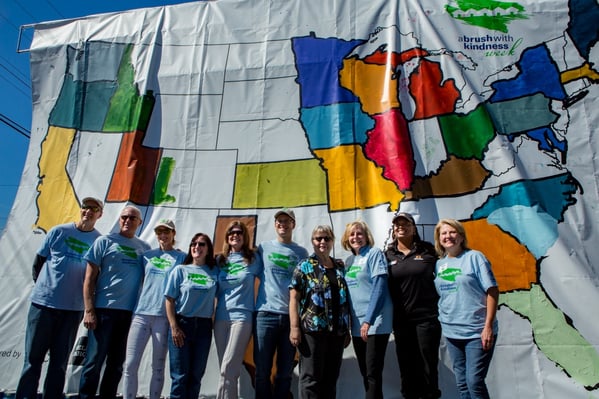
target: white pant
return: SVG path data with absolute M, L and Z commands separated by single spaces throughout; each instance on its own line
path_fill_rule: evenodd
M 237 399 L 239 395 L 238 392 L 238 382 L 244 357 L 252 332 L 252 320 L 247 321 L 216 321 L 214 327 L 214 335 L 216 348 L 220 366 L 220 375 L 217 393 L 217 399 Z
M 149 399 L 160 399 L 164 383 L 164 377 L 166 356 L 168 347 L 168 331 L 169 325 L 166 316 L 152 316 L 135 314 L 132 320 L 127 342 L 125 365 L 124 364 L 123 377 L 124 399 L 135 399 L 137 395 L 138 385 L 138 372 L 143 353 L 150 337 L 152 337 L 152 375 L 150 383 Z

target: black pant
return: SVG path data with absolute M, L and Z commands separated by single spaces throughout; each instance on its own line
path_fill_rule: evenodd
M 383 398 L 382 379 L 385 355 L 389 337 L 390 334 L 379 334 L 375 335 L 369 335 L 367 341 L 363 341 L 361 337 L 352 337 L 353 344 L 364 385 L 366 394 L 366 399 L 379 399 Z
M 404 320 L 394 320 L 394 332 L 397 358 L 401 376 L 401 389 L 404 399 L 422 398 L 433 399 L 441 397 L 441 393 L 438 387 L 438 368 L 439 348 L 441 333 L 441 327 L 437 318 L 418 321 Z
M 343 356 L 345 336 L 340 336 L 336 334 L 320 332 L 322 333 L 312 333 L 302 334 L 302 341 L 299 347 L 300 359 L 300 365 L 299 388 L 300 399 L 328 399 L 336 397 L 336 385 L 339 374 Z

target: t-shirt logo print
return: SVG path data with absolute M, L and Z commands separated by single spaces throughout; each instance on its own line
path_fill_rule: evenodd
M 190 273 L 187 278 L 192 282 L 198 285 L 205 286 L 207 285 L 208 281 L 208 276 L 202 274 Z
M 159 269 L 163 270 L 171 266 L 171 262 L 165 259 L 158 257 L 152 257 L 149 261 L 153 266 Z
M 131 257 L 129 258 L 137 259 L 138 255 L 135 249 L 134 248 L 122 245 L 118 245 L 118 251 L 126 256 Z
M 283 254 L 271 253 L 269 256 L 269 260 L 274 264 L 279 267 L 288 270 L 291 266 L 295 266 L 296 262 L 288 256 Z
M 73 237 L 67 237 L 65 241 L 68 248 L 81 255 L 86 252 L 89 248 L 90 246 L 86 243 L 79 240 Z

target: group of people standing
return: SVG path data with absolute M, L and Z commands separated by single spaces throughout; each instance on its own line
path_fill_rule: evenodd
M 362 377 L 366 399 L 383 398 L 382 380 L 385 355 L 390 334 L 394 334 L 397 359 L 401 375 L 401 391 L 404 399 L 429 399 L 442 397 L 438 382 L 438 360 L 441 335 L 445 336 L 455 375 L 460 399 L 490 398 L 485 382 L 498 332 L 496 314 L 499 292 L 490 264 L 483 254 L 468 247 L 465 230 L 461 222 L 451 219 L 440 219 L 434 230 L 435 245 L 421 239 L 414 218 L 409 213 L 399 212 L 392 220 L 392 241 L 384 252 L 374 246 L 373 236 L 365 221 L 348 223 L 341 239 L 341 246 L 352 254 L 343 262 L 330 256 L 335 237 L 329 226 L 317 226 L 312 233 L 313 254 L 295 269 L 290 285 L 291 293 L 289 308 L 291 324 L 290 341 L 300 352 L 300 372 L 299 391 L 302 398 L 334 398 L 344 350 L 351 340 Z
M 390 334 L 394 334 L 402 383 L 401 390 L 405 398 L 440 398 L 437 373 L 438 353 L 441 334 L 446 337 L 461 398 L 489 398 L 484 381 L 489 366 L 497 334 L 496 312 L 498 289 L 488 261 L 482 253 L 468 248 L 464 227 L 456 220 L 442 219 L 434 229 L 435 246 L 420 239 L 413 216 L 402 212 L 393 218 L 393 240 L 385 252 L 375 247 L 372 233 L 364 221 L 349 222 L 341 238 L 341 246 L 352 254 L 344 261 L 330 256 L 336 241 L 331 226 L 317 225 L 311 234 L 312 254 L 292 240 L 296 221 L 294 210 L 283 208 L 274 215 L 275 238 L 252 248 L 249 228 L 239 219 L 228 224 L 222 249 L 218 255 L 208 234 L 198 233 L 192 237 L 186 253 L 176 248 L 174 221 L 162 218 L 153 228 L 159 245 L 155 250 L 135 235 L 143 220 L 139 208 L 127 205 L 119 215 L 119 232 L 101 236 L 94 226 L 103 213 L 103 201 L 88 196 L 81 202 L 80 220 L 51 228 L 36 256 L 33 267 L 34 285 L 27 322 L 24 365 L 15 397 L 36 399 L 42 365 L 48 352 L 50 357 L 43 389 L 43 399 L 62 398 L 67 364 L 81 319 L 89 332 L 86 356 L 82 369 L 79 390 L 80 399 L 94 398 L 99 389 L 100 398 L 115 398 L 123 376 L 123 399 L 135 399 L 138 389 L 138 370 L 147 343 L 152 342 L 152 368 L 149 399 L 158 399 L 162 394 L 167 355 L 171 380 L 170 399 L 197 399 L 207 364 L 213 334 L 220 368 L 217 398 L 238 398 L 238 382 L 246 349 L 253 335 L 254 385 L 257 399 L 289 398 L 293 371 L 299 351 L 300 398 L 334 398 L 344 350 L 352 342 L 367 398 L 383 398 L 382 379 L 385 353 Z

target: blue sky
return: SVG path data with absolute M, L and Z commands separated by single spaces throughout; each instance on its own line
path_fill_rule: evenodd
M 30 141 L 26 136 L 31 127 L 31 90 L 29 70 L 29 54 L 25 52 L 17 53 L 20 26 L 41 22 L 74 18 L 95 14 L 182 3 L 187 1 L 165 0 L 49 0 L 0 0 L 0 73 L 0 157 L 4 166 L 0 176 L 0 232 L 4 228 L 19 185 Z M 20 49 L 27 49 L 32 36 L 32 30 L 28 30 L 22 36 Z

